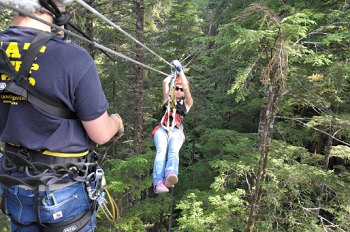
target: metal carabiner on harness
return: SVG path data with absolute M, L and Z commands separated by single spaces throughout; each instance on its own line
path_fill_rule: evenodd
M 86 181 L 86 188 L 90 199 L 94 201 L 97 201 L 98 204 L 102 209 L 106 216 L 110 221 L 114 221 L 119 215 L 118 210 L 118 208 L 115 202 L 110 195 L 106 188 L 106 180 L 104 175 L 104 171 L 100 168 L 97 168 L 94 174 L 95 178 L 91 180 L 91 182 L 96 182 L 94 183 L 95 185 L 93 189 L 90 182 L 90 181 Z M 108 202 L 105 197 L 107 193 L 109 202 L 111 205 L 112 212 L 109 210 L 107 206 Z
M 177 103 L 176 100 L 176 92 L 174 91 L 176 86 L 176 72 L 172 72 L 172 77 L 170 83 L 168 99 L 168 105 L 167 103 L 166 111 L 161 120 L 160 125 L 167 131 L 168 137 L 168 143 L 171 137 L 172 133 L 172 132 L 175 126 L 176 108 Z M 172 118 L 171 126 L 170 124 L 169 126 L 170 118 L 171 116 Z M 165 126 L 164 120 L 166 121 L 166 125 Z M 166 119 L 164 118 L 167 117 Z
M 94 201 L 94 200 L 98 200 L 97 199 L 103 191 L 106 186 L 106 180 L 105 182 L 104 172 L 101 168 L 97 168 L 94 174 L 94 178 L 91 179 L 93 180 L 88 180 L 84 183 L 86 183 L 86 188 L 90 199 Z M 95 184 L 94 188 L 92 188 L 91 183 L 92 182 L 96 182 L 93 184 Z

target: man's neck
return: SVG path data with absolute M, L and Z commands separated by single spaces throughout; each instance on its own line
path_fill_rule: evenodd
M 19 15 L 15 15 L 12 24 L 12 26 L 19 26 L 30 27 L 41 30 L 46 31 L 51 31 L 51 27 L 50 26 L 40 22 L 36 20 L 29 17 Z M 45 12 L 42 12 L 38 13 L 33 13 L 33 15 L 41 19 L 50 23 L 51 23 L 53 22 L 53 18 L 51 14 Z

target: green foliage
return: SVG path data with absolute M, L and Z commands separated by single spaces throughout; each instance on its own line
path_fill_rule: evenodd
M 118 112 L 123 116 L 126 134 L 117 142 L 97 147 L 107 179 L 108 189 L 118 204 L 121 218 L 114 223 L 105 223 L 105 216 L 99 211 L 97 231 L 167 231 L 172 218 L 172 231 L 243 231 L 249 215 L 249 200 L 254 190 L 260 153 L 255 147 L 258 141 L 257 132 L 260 120 L 260 113 L 265 97 L 262 73 L 275 51 L 284 51 L 286 58 L 286 91 L 282 93 L 276 106 L 278 110 L 268 162 L 266 180 L 262 185 L 263 192 L 253 231 L 332 231 L 350 231 L 349 218 L 349 148 L 345 142 L 350 139 L 349 120 L 349 86 L 350 68 L 348 59 L 350 45 L 348 3 L 340 0 L 321 1 L 317 0 L 267 1 L 214 0 L 160 1 L 152 0 L 145 3 L 145 44 L 166 60 L 179 59 L 186 65 L 185 72 L 191 82 L 191 92 L 194 98 L 194 104 L 184 122 L 186 141 L 180 152 L 179 183 L 175 186 L 173 194 L 156 195 L 153 191 L 152 172 L 155 150 L 150 134 L 159 119 L 162 102 L 161 83 L 163 76 L 148 70 L 144 72 L 143 155 L 135 157 L 133 149 L 135 128 L 134 123 L 135 65 L 115 56 L 111 59 L 97 49 L 92 50 L 106 96 L 110 103 L 110 113 Z M 73 21 L 92 35 L 94 40 L 134 59 L 135 43 L 112 27 L 85 10 L 72 3 Z M 134 2 L 102 0 L 95 6 L 97 10 L 133 36 L 136 22 Z M 171 71 L 169 66 L 146 51 L 144 63 L 167 73 Z M 330 132 L 334 137 L 330 153 L 331 166 L 327 170 L 323 169 L 324 154 Z M 4 29 L 10 23 L 10 14 L 2 12 L 0 17 Z M 0 229 L 8 232 L 8 223 L 2 214 Z M 170 212 L 172 197 L 175 210 Z M 332 121 L 334 126 L 332 134 L 329 126 Z M 76 41 L 87 49 L 92 49 L 81 42 Z M 90 25 L 94 28 L 84 28 Z
M 124 214 L 122 215 L 122 219 L 115 223 L 115 228 L 125 231 L 143 231 L 146 229 L 158 228 L 159 230 L 167 228 L 167 221 L 169 218 L 169 211 L 170 197 L 166 195 L 160 195 L 159 197 L 155 198 L 148 199 L 143 201 L 142 204 L 137 204 L 129 210 Z
M 151 154 L 146 154 L 141 156 L 135 156 L 128 158 L 124 160 L 116 159 L 111 160 L 109 165 L 110 167 L 105 171 L 108 173 L 109 183 L 110 188 L 117 192 L 121 193 L 125 191 L 132 193 L 137 189 L 142 190 L 151 185 L 151 181 L 147 175 L 147 171 L 153 166 L 153 159 Z M 132 200 L 137 198 L 138 196 L 129 195 L 128 198 Z
M 268 227 L 272 230 L 277 228 L 271 226 L 276 225 L 290 229 L 311 231 L 312 230 L 321 231 L 322 225 L 318 225 L 318 221 L 323 218 L 325 223 L 323 228 L 330 228 L 335 224 L 339 224 L 343 226 L 342 230 L 349 230 L 348 226 L 344 223 L 342 213 L 336 212 L 341 209 L 343 204 L 349 201 L 345 195 L 339 194 L 348 188 L 343 179 L 337 176 L 332 172 L 324 171 L 313 165 L 316 162 L 310 163 L 311 159 L 301 158 L 304 156 L 308 156 L 304 148 L 293 147 L 275 140 L 271 155 L 270 166 L 268 173 L 267 181 L 264 187 L 265 190 L 264 201 L 269 208 L 261 208 L 261 215 L 269 214 L 268 220 L 259 222 L 259 226 Z M 309 154 L 310 158 L 317 159 L 317 156 Z M 301 159 L 301 162 L 296 162 L 298 155 Z
M 200 151 L 205 154 L 210 155 L 207 157 L 217 157 L 217 156 L 221 157 L 227 155 L 232 156 L 234 155 L 238 157 L 244 154 L 252 151 L 253 143 L 257 141 L 253 140 L 254 135 L 244 135 L 234 131 L 230 130 L 214 130 L 210 133 L 206 134 L 201 137 L 201 143 L 205 144 Z
M 188 193 L 187 198 L 182 200 L 177 204 L 177 208 L 182 211 L 180 218 L 178 219 L 179 223 L 178 231 L 230 231 L 234 228 L 239 230 L 243 230 L 244 226 L 242 219 L 244 216 L 245 211 L 243 207 L 244 202 L 240 196 L 244 194 L 244 190 L 237 189 L 236 191 L 224 194 L 222 196 L 218 195 L 205 196 L 201 193 L 193 192 Z
M 0 230 L 3 232 L 8 232 L 12 231 L 10 229 L 10 221 L 8 217 L 9 216 L 4 215 L 1 211 L 0 214 Z M 0 198 L 1 200 L 1 196 Z
M 1 11 L 0 14 L 0 19 L 1 23 L 0 30 L 1 31 L 5 29 L 10 25 L 11 25 L 12 19 L 11 12 L 4 10 L 6 11 Z
M 347 146 L 341 145 L 337 145 L 339 146 L 332 146 L 331 151 L 331 156 L 335 157 L 339 157 L 345 160 L 346 161 L 350 159 L 350 148 Z

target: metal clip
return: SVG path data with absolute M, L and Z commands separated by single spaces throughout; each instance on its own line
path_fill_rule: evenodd
M 102 179 L 104 176 L 104 171 L 100 168 L 96 169 L 96 173 L 95 171 L 96 175 L 96 180 Z
M 42 203 L 43 205 L 47 205 L 45 201 L 48 200 L 52 200 L 53 204 L 54 205 L 58 204 L 57 203 L 56 199 L 53 193 L 52 193 L 48 195 L 48 197 L 45 195 L 42 199 Z
M 86 183 L 86 189 L 88 193 L 88 195 L 91 200 L 96 200 L 98 197 L 97 193 L 96 195 L 96 190 L 94 190 L 92 189 L 90 184 L 88 183 Z
M 97 199 L 97 201 L 99 205 L 104 204 L 108 203 L 107 202 L 107 201 L 104 196 L 105 196 L 105 194 L 103 191 Z

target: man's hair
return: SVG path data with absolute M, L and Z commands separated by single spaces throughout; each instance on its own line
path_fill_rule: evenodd
M 12 6 L 21 10 L 25 12 L 26 13 L 31 14 L 35 12 L 40 12 L 42 9 L 42 7 L 38 0 L 0 0 L 0 3 L 4 3 L 4 4 Z M 62 7 L 66 6 L 72 2 L 74 0 L 52 0 L 57 6 L 58 7 Z M 2 9 L 2 6 L 0 6 L 0 9 Z

